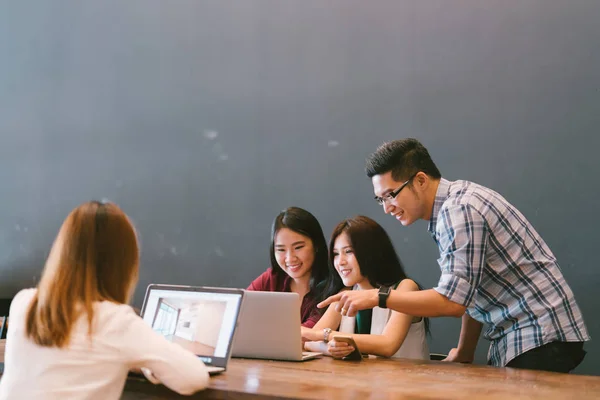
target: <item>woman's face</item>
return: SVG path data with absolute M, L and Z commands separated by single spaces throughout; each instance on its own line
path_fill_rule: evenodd
M 361 273 L 358 262 L 355 256 L 353 247 L 347 234 L 343 231 L 335 240 L 333 250 L 333 260 L 334 266 L 341 278 L 345 286 L 350 287 L 359 284 L 365 280 Z
M 278 265 L 294 280 L 310 277 L 312 267 L 315 257 L 315 250 L 311 239 L 306 236 L 287 228 L 282 228 L 276 233 L 274 243 L 274 252 Z

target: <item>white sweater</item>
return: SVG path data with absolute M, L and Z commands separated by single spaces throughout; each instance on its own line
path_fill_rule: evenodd
M 19 292 L 12 302 L 6 346 L 4 374 L 0 381 L 0 399 L 66 399 L 107 400 L 120 399 L 129 369 L 136 367 L 149 369 L 164 385 L 181 394 L 190 394 L 207 386 L 209 377 L 203 362 L 194 355 L 156 333 L 128 306 L 104 301 L 95 304 L 94 328 L 91 342 L 88 333 L 87 316 L 83 315 L 74 326 L 68 347 L 62 349 L 39 346 L 24 336 L 25 315 L 37 289 L 28 289 Z

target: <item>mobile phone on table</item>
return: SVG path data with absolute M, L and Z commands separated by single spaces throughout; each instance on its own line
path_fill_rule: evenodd
M 354 348 L 354 351 L 348 355 L 342 358 L 342 360 L 357 361 L 363 360 L 362 359 L 362 355 L 356 344 L 354 340 L 351 336 L 339 335 L 337 335 L 332 338 L 334 339 L 338 342 L 342 342 L 346 343 Z

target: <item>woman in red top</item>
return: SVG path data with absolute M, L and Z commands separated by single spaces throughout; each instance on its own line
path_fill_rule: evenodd
M 301 318 L 302 326 L 312 328 L 322 315 L 322 311 L 315 307 L 318 302 L 327 297 L 323 291 L 328 273 L 328 251 L 326 241 L 319 222 L 312 214 L 305 210 L 297 207 L 290 207 L 281 212 L 275 219 L 272 226 L 270 251 L 271 267 L 252 282 L 246 290 L 267 291 L 292 292 L 298 293 L 302 299 L 301 308 Z

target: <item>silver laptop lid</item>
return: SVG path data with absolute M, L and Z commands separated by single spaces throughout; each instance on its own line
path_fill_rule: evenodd
M 288 292 L 278 292 L 246 291 L 238 324 L 239 325 L 233 348 L 233 357 L 240 357 L 298 361 L 302 359 L 301 318 L 300 313 L 300 299 L 298 293 Z
M 240 289 L 151 284 L 147 289 L 141 313 L 142 318 L 159 334 L 189 350 L 198 356 L 208 365 L 225 368 L 231 355 L 232 345 L 244 292 Z

